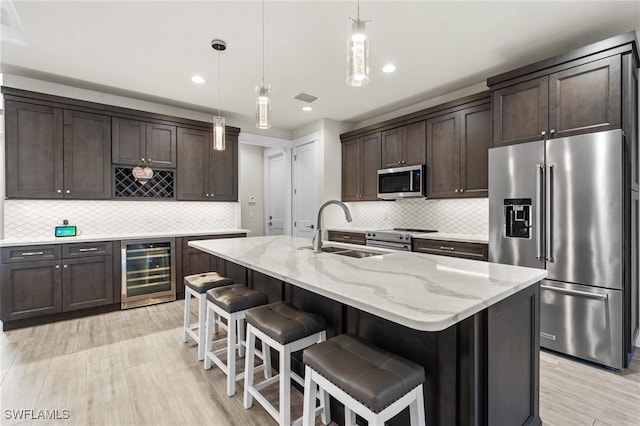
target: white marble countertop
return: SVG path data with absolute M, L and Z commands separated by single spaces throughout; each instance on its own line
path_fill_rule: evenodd
M 369 251 L 376 251 L 386 254 L 365 258 L 352 258 L 329 253 L 317 254 L 299 247 L 310 246 L 310 240 L 286 236 L 271 236 L 236 239 L 191 241 L 190 246 L 321 295 L 411 328 L 423 331 L 440 331 L 498 302 L 546 277 L 546 270 L 511 266 L 485 262 L 399 251 L 377 250 L 367 247 L 331 242 L 326 242 L 324 246 L 340 246 Z
M 250 233 L 250 230 L 242 229 L 215 229 L 217 230 L 195 231 L 157 232 L 131 233 L 94 235 L 81 235 L 73 237 L 44 237 L 10 238 L 0 240 L 0 247 L 21 246 L 48 244 L 58 244 L 80 242 L 107 241 L 134 239 L 162 238 L 188 236 L 211 235 L 229 234 L 236 233 Z
M 441 240 L 452 241 L 475 243 L 488 244 L 489 240 L 487 235 L 460 234 L 437 232 L 432 233 L 428 233 L 416 234 L 412 235 L 412 238 Z

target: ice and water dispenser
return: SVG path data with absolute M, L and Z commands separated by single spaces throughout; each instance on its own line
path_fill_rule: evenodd
M 504 199 L 504 236 L 508 238 L 531 238 L 532 203 L 532 199 L 528 198 L 524 199 L 521 198 L 517 199 Z

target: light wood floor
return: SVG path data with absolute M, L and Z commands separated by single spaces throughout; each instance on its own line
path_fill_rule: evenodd
M 84 425 L 93 424 L 116 425 L 270 425 L 276 424 L 258 404 L 248 411 L 242 407 L 242 385 L 238 383 L 236 397 L 226 397 L 224 374 L 215 367 L 206 372 L 196 358 L 196 344 L 182 344 L 180 327 L 182 321 L 183 301 L 169 303 L 0 333 L 0 424 L 45 425 L 47 420 L 19 421 L 7 418 L 7 409 L 48 409 L 69 410 L 70 419 L 50 422 L 67 425 Z M 543 352 L 541 356 L 541 416 L 545 425 L 585 425 L 612 426 L 640 424 L 640 351 L 637 351 L 631 368 L 621 373 L 613 373 Z M 301 396 L 296 391 L 293 397 L 293 417 L 301 414 Z M 270 396 L 277 398 L 276 390 Z

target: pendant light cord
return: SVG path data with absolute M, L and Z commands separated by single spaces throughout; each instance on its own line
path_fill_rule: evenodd
M 265 0 L 263 0 L 262 3 L 262 85 L 264 86 L 265 63 Z
M 359 4 L 359 0 L 357 0 L 357 19 L 359 22 L 359 11 L 360 9 Z
M 218 49 L 218 116 L 220 116 L 220 109 L 221 101 L 220 103 L 221 95 L 221 77 L 220 72 L 221 74 L 221 68 L 220 63 L 221 61 L 220 56 L 220 52 Z

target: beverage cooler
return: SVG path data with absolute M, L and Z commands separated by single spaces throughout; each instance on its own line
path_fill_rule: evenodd
M 121 245 L 122 281 L 121 285 L 122 291 L 121 308 L 125 309 L 176 300 L 174 238 L 167 239 L 123 240 Z

